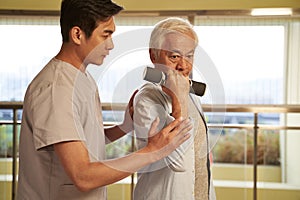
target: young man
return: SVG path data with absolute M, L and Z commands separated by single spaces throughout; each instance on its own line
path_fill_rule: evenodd
M 166 156 L 191 136 L 187 133 L 191 128 L 191 123 L 187 120 L 176 120 L 156 135 L 156 129 L 159 119 L 154 121 L 149 133 L 156 136 L 151 137 L 145 147 L 125 157 L 113 160 L 105 160 L 105 141 L 114 141 L 133 129 L 130 114 L 125 116 L 124 122 L 120 125 L 107 129 L 103 128 L 101 105 L 96 84 L 85 68 L 90 64 L 101 65 L 104 59 L 113 48 L 112 34 L 115 30 L 114 16 L 120 12 L 123 8 L 108 0 L 63 0 L 61 6 L 61 16 L 60 20 L 63 43 L 59 52 L 40 72 L 30 84 L 25 95 L 20 140 L 20 163 L 17 199 L 22 200 L 29 199 L 35 200 L 100 199 L 106 199 L 106 191 L 104 186 L 125 178 L 139 169 Z M 127 113 L 131 110 L 128 104 Z
M 190 84 L 189 79 L 193 66 L 194 54 L 198 41 L 197 36 L 189 22 L 179 18 L 169 18 L 158 23 L 155 27 L 151 34 L 149 54 L 154 67 L 166 74 L 166 79 L 163 85 L 148 83 L 140 88 L 134 99 L 134 122 L 138 147 L 142 148 L 147 144 L 148 138 L 145 134 L 150 127 L 152 120 L 158 116 L 161 118 L 159 128 L 163 128 L 171 121 L 182 116 L 192 118 L 193 125 L 192 137 L 173 152 L 165 158 L 146 167 L 139 171 L 137 184 L 134 193 L 134 200 L 154 200 L 158 199 L 165 200 L 206 200 L 215 198 L 212 188 L 208 147 L 207 127 L 205 122 L 200 103 L 199 98 L 190 93 Z

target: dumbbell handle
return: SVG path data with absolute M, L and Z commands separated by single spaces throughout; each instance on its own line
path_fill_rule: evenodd
M 143 74 L 143 79 L 147 81 L 160 84 L 164 84 L 166 79 L 166 74 L 159 70 L 154 68 L 148 67 L 146 67 Z M 190 79 L 190 93 L 193 93 L 199 96 L 203 96 L 205 92 L 206 88 L 206 84 L 204 83 L 195 81 Z

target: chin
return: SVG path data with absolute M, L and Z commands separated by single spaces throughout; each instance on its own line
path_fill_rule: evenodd
M 97 65 L 102 65 L 103 63 L 103 59 L 99 60 L 92 62 L 92 64 Z
M 97 63 L 97 65 L 102 65 L 103 63 L 103 59 L 102 61 Z

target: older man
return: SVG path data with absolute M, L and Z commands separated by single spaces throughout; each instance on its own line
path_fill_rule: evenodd
M 142 86 L 136 95 L 134 101 L 134 114 L 135 128 L 137 136 L 137 143 L 139 148 L 143 147 L 147 144 L 148 138 L 145 132 L 149 129 L 151 122 L 155 117 L 159 116 L 161 120 L 158 128 L 162 128 L 171 121 L 181 116 L 191 118 L 194 125 L 192 132 L 193 137 L 179 147 L 169 156 L 161 160 L 146 167 L 139 171 L 137 184 L 134 193 L 134 200 L 202 200 L 215 199 L 211 181 L 207 128 L 198 97 L 189 93 L 190 89 L 190 82 L 189 77 L 193 67 L 194 54 L 198 41 L 197 36 L 190 23 L 180 18 L 169 18 L 158 23 L 152 32 L 150 40 L 150 48 L 149 50 L 150 58 L 155 68 L 165 73 L 167 78 L 163 84 L 148 83 Z

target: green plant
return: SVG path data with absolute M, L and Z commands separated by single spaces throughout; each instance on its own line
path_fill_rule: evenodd
M 128 154 L 132 152 L 132 137 L 128 135 L 129 136 L 124 136 L 124 137 L 118 140 L 107 145 L 106 146 L 106 158 L 109 159 L 120 157 L 121 157 Z
M 12 157 L 13 153 L 13 125 L 0 125 L 0 158 L 3 158 Z M 17 137 L 19 136 L 20 126 L 19 124 L 17 127 L 17 133 L 18 131 Z M 17 153 L 18 151 L 18 144 L 17 146 Z
M 0 128 L 0 157 L 11 157 L 12 155 L 12 138 L 10 133 L 9 135 L 9 127 L 6 126 L 8 125 L 1 125 Z

